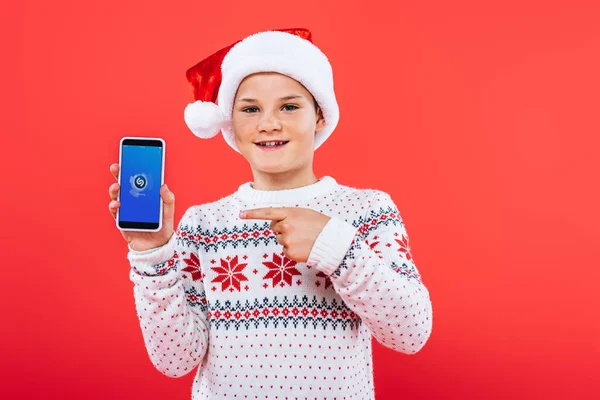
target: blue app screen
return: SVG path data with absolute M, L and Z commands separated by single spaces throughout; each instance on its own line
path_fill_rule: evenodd
M 158 223 L 160 216 L 160 197 L 162 154 L 162 147 L 153 146 L 123 145 L 122 151 L 121 168 L 121 179 L 119 217 L 120 221 Z

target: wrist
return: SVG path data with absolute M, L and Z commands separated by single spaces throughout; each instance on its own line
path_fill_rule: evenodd
M 173 236 L 173 232 L 167 239 L 157 244 L 150 244 L 146 246 L 135 244 L 133 244 L 133 240 L 130 242 L 128 244 L 129 249 L 134 252 L 141 253 L 148 253 L 159 249 L 165 246 L 170 241 Z

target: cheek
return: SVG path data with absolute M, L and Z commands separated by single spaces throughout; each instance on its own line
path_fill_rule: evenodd
M 305 128 L 303 131 L 302 137 L 303 141 L 307 146 L 311 147 L 314 145 L 315 139 L 315 125 L 314 121 L 305 124 Z
M 236 142 L 244 143 L 250 140 L 252 130 L 250 128 L 250 124 L 246 121 L 242 119 L 232 120 L 233 131 Z
M 297 118 L 292 124 L 294 128 L 294 137 L 299 141 L 308 146 L 314 143 L 314 138 L 316 127 L 316 120 L 309 115 L 302 115 Z

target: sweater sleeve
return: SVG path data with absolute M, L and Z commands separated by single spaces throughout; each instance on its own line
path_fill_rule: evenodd
M 189 207 L 168 243 L 158 248 L 142 251 L 136 251 L 129 247 L 128 259 L 131 265 L 130 278 L 134 285 L 134 295 L 137 312 L 146 348 L 151 361 L 158 371 L 169 377 L 181 377 L 193 370 L 204 358 L 208 345 L 207 303 L 203 283 L 203 276 L 199 263 L 199 247 L 196 239 L 196 227 L 192 218 L 194 207 Z
M 307 263 L 315 267 L 329 277 L 336 291 L 347 305 L 358 315 L 378 342 L 386 347 L 405 354 L 414 354 L 423 347 L 431 334 L 432 326 L 432 309 L 429 293 L 422 281 L 411 254 L 406 230 L 403 221 L 395 204 L 387 193 L 376 190 L 366 215 L 353 225 L 338 218 L 331 218 L 316 240 Z

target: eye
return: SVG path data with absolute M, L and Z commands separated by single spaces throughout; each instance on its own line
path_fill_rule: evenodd
M 258 108 L 256 107 L 247 107 L 242 110 L 242 112 L 249 113 L 257 112 Z
M 291 104 L 287 104 L 282 107 L 287 111 L 292 111 L 299 108 L 298 106 Z

